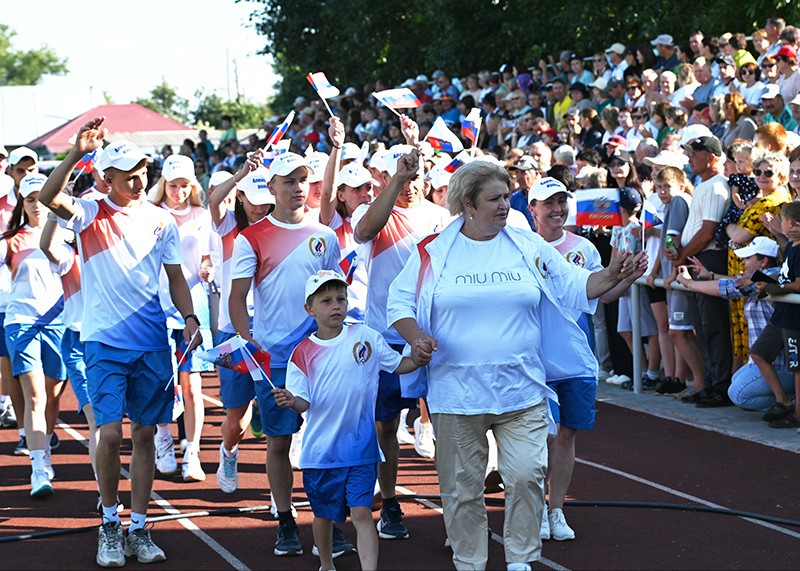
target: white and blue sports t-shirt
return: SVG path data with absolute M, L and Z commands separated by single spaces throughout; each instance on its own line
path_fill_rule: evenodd
M 309 402 L 309 408 L 306 414 L 307 427 L 304 435 L 300 463 L 301 469 L 316 468 L 335 468 L 383 462 L 375 428 L 375 410 L 380 370 L 393 371 L 399 366 L 402 356 L 390 347 L 378 332 L 364 325 L 345 326 L 335 339 L 321 340 L 314 335 L 302 341 L 293 352 L 287 368 L 286 387 L 292 394 Z
M 79 256 L 74 246 L 65 243 L 52 247 L 52 255 L 58 260 L 57 264 L 51 262 L 51 267 L 60 277 L 63 290 L 64 302 L 62 321 L 68 328 L 80 332 L 83 307 L 83 297 L 81 291 L 81 276 Z
M 253 323 L 253 337 L 271 356 L 271 365 L 280 368 L 284 367 L 296 345 L 316 330 L 316 322 L 305 312 L 305 284 L 312 274 L 322 269 L 339 271 L 340 253 L 335 233 L 329 228 L 306 216 L 299 224 L 283 224 L 270 215 L 242 231 L 236 238 L 234 246 L 232 280 L 244 278 L 253 280 L 255 313 Z
M 356 323 L 363 323 L 366 309 L 367 291 L 367 284 L 368 278 L 364 256 L 366 249 L 364 245 L 356 243 L 350 218 L 344 220 L 338 212 L 334 212 L 332 219 L 328 224 L 336 234 L 341 253 L 340 265 L 342 274 L 346 276 L 351 283 L 347 289 L 348 297 L 348 311 L 345 323 L 349 324 Z
M 386 306 L 388 296 L 389 286 L 401 271 L 418 241 L 430 234 L 442 231 L 450 222 L 452 218 L 447 210 L 424 199 L 412 208 L 393 207 L 390 217 L 383 229 L 369 242 L 364 243 L 364 259 L 368 273 L 368 287 L 365 323 L 381 332 L 390 344 L 404 344 L 405 342 L 393 327 L 387 327 Z M 355 210 L 351 219 L 352 228 L 355 229 L 371 205 L 361 205 Z
M 75 199 L 75 213 L 66 226 L 78 234 L 80 258 L 82 263 L 82 288 L 84 296 L 81 342 L 93 341 L 128 350 L 155 351 L 169 349 L 165 315 L 159 299 L 159 276 L 163 264 L 182 264 L 180 239 L 174 218 L 167 211 L 145 201 L 122 209 L 107 198 L 100 201 Z
M 0 259 L 4 260 L 11 270 L 11 288 L 6 299 L 6 311 L 4 325 L 15 324 L 39 324 L 62 325 L 63 293 L 59 274 L 54 271 L 49 260 L 39 246 L 42 229 L 26 225 L 15 234 L 6 240 L 0 240 Z
M 219 266 L 214 269 L 219 278 L 220 288 L 220 298 L 218 320 L 218 330 L 233 334 L 237 333 L 231 323 L 229 309 L 229 300 L 232 277 L 234 244 L 239 232 L 234 212 L 228 209 L 219 226 L 212 222 L 212 229 L 218 236 L 220 244 L 220 259 Z M 247 297 L 247 305 L 252 330 L 252 321 L 254 310 L 253 291 L 251 287 Z

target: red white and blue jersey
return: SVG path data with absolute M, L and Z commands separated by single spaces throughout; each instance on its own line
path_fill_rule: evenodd
M 253 324 L 253 338 L 272 356 L 271 365 L 280 368 L 285 366 L 293 349 L 316 329 L 316 323 L 305 311 L 305 286 L 309 276 L 322 269 L 339 271 L 340 252 L 335 233 L 329 228 L 307 216 L 298 224 L 284 224 L 271 215 L 243 230 L 235 240 L 233 258 L 232 280 L 244 278 L 253 280 L 255 313 Z
M 309 408 L 306 414 L 307 427 L 304 435 L 300 461 L 300 469 L 319 468 L 335 468 L 383 462 L 375 428 L 375 410 L 380 370 L 393 371 L 399 366 L 402 356 L 390 347 L 378 332 L 364 325 L 345 326 L 335 339 L 323 340 L 313 335 L 300 343 L 293 352 L 287 368 L 286 387 L 292 394 L 309 402 Z
M 200 277 L 201 262 L 204 256 L 210 256 L 210 246 L 212 237 L 210 212 L 199 206 L 189 206 L 182 210 L 171 209 L 162 203 L 161 207 L 173 216 L 177 225 L 180 238 L 183 262 L 182 270 L 190 290 L 196 314 L 203 320 L 209 312 L 200 309 L 208 306 L 208 299 L 203 282 Z M 180 313 L 173 303 L 169 294 L 169 283 L 166 272 L 162 270 L 160 278 L 161 284 L 161 303 L 167 318 L 167 326 L 171 329 L 185 329 L 185 323 Z M 210 323 L 206 321 L 201 325 L 208 327 Z
M 80 331 L 83 308 L 83 298 L 81 292 L 81 276 L 79 256 L 76 248 L 66 243 L 53 248 L 52 255 L 58 260 L 58 264 L 52 264 L 53 271 L 60 275 L 64 298 L 64 304 L 62 316 L 63 323 L 69 328 L 75 331 Z
M 334 212 L 333 218 L 328 225 L 333 229 L 336 234 L 341 253 L 340 265 L 342 275 L 348 278 L 350 285 L 347 290 L 348 294 L 348 311 L 346 320 L 348 324 L 364 322 L 366 306 L 368 276 L 364 259 L 365 246 L 356 242 L 353 234 L 353 230 L 350 219 L 343 219 L 338 212 Z
M 10 238 L 0 241 L 0 256 L 11 270 L 11 288 L 8 294 L 4 325 L 15 324 L 43 324 L 62 325 L 61 315 L 63 308 L 63 294 L 60 277 L 53 269 L 49 260 L 39 246 L 42 229 L 26 225 Z
M 142 351 L 159 351 L 169 348 L 165 315 L 159 299 L 159 276 L 163 264 L 182 264 L 180 237 L 174 218 L 166 211 L 145 201 L 123 209 L 106 198 L 100 201 L 75 199 L 75 213 L 66 226 L 78 234 L 80 258 L 82 265 L 82 285 L 85 302 L 82 321 L 81 342 L 94 341 L 122 349 Z
M 3 173 L 0 173 L 0 233 L 6 232 L 14 208 L 17 202 L 14 181 L 11 177 Z M 6 302 L 7 295 L 11 288 L 11 278 L 10 269 L 5 265 L 0 265 L 0 313 L 5 312 Z
M 232 277 L 234 244 L 239 231 L 234 212 L 228 209 L 219 226 L 215 225 L 212 220 L 212 229 L 217 235 L 221 245 L 219 266 L 215 271 L 221 276 L 220 287 L 220 298 L 218 322 L 218 330 L 230 333 L 236 333 L 231 323 L 229 308 L 229 300 Z M 251 323 L 254 309 L 252 287 L 247 296 L 247 305 Z
M 405 343 L 400 335 L 391 327 L 387 327 L 386 306 L 390 284 L 401 271 L 419 240 L 430 234 L 442 231 L 451 222 L 451 216 L 447 210 L 426 200 L 421 200 L 418 205 L 411 208 L 394 207 L 387 223 L 374 239 L 364 244 L 364 259 L 368 274 L 368 287 L 365 323 L 382 333 L 389 343 L 396 344 Z M 354 230 L 358 225 L 370 205 L 361 205 L 354 211 L 351 222 Z

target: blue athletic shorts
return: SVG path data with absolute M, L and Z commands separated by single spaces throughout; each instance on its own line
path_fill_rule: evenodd
M 5 311 L 0 314 L 0 357 L 10 357 L 9 351 L 7 347 L 5 336 L 5 330 L 3 325 L 5 318 Z
M 174 386 L 172 356 L 169 349 L 158 351 L 139 351 L 119 349 L 97 342 L 85 342 L 85 359 L 89 394 L 98 427 L 109 423 L 121 421 L 126 412 L 132 422 L 149 426 L 171 422 L 174 398 Z
M 255 385 L 250 374 L 245 374 L 234 371 L 225 367 L 217 366 L 220 382 L 220 392 L 223 405 L 227 408 L 238 408 L 248 405 L 255 397 Z M 236 336 L 237 334 L 220 331 L 217 336 L 215 347 Z
M 84 359 L 84 345 L 80 340 L 80 332 L 67 328 L 62 339 L 61 351 L 70 384 L 78 402 L 78 412 L 82 411 L 84 406 L 91 403 L 89 396 L 86 375 L 86 367 Z
M 304 488 L 313 512 L 316 517 L 325 518 L 340 523 L 346 520 L 348 508 L 357 507 L 367 507 L 371 509 L 373 499 L 375 482 L 377 478 L 377 464 L 367 464 L 351 467 L 312 469 L 302 469 Z
M 548 386 L 556 392 L 559 400 L 558 404 L 551 400 L 549 401 L 552 414 L 556 423 L 566 427 L 578 430 L 589 430 L 595 426 L 595 403 L 597 382 L 593 379 L 566 379 L 561 381 L 547 382 Z
M 12 364 L 12 374 L 16 376 L 38 370 L 43 371 L 46 377 L 61 381 L 66 380 L 66 370 L 61 355 L 61 345 L 65 327 L 61 325 L 29 324 L 9 324 L 5 329 L 6 341 Z
M 417 399 L 411 398 L 403 398 L 401 394 L 400 375 L 394 373 L 381 370 L 379 373 L 379 383 L 375 416 L 376 421 L 383 422 L 389 422 L 397 418 L 400 413 L 403 409 L 410 409 L 417 408 L 418 404 Z M 401 354 L 405 346 L 392 344 L 391 348 Z
M 261 416 L 263 433 L 270 437 L 289 436 L 299 431 L 303 421 L 302 416 L 289 408 L 279 408 L 271 392 L 272 388 L 267 381 L 258 381 L 254 384 Z M 286 377 L 286 369 L 271 368 L 271 381 L 277 387 L 281 388 L 285 387 Z
M 214 364 L 196 356 L 197 350 L 203 350 L 209 346 L 204 339 L 210 335 L 210 330 L 200 328 L 198 335 L 203 335 L 202 344 L 194 351 L 184 358 L 182 363 L 179 368 L 179 372 L 214 372 Z M 176 347 L 180 346 L 184 341 L 184 329 L 171 329 L 169 337 L 170 348 L 175 358 L 175 364 L 178 365 L 178 358 L 176 354 Z

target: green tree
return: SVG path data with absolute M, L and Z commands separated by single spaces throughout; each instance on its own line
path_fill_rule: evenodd
M 143 106 L 184 124 L 189 124 L 189 103 L 187 99 L 178 96 L 176 91 L 162 79 L 162 83 L 151 90 L 150 97 L 137 99 L 135 102 Z
M 235 128 L 260 128 L 265 120 L 272 114 L 268 106 L 256 104 L 242 98 L 234 100 L 224 100 L 215 94 L 205 94 L 201 89 L 194 94 L 198 102 L 196 107 L 192 110 L 191 115 L 196 126 L 201 125 L 218 129 L 222 128 L 221 117 L 225 115 L 231 115 Z
M 27 51 L 13 50 L 12 41 L 16 34 L 8 25 L 0 24 L 0 85 L 6 86 L 37 85 L 45 75 L 63 75 L 67 73 L 66 60 L 59 58 L 50 48 L 44 47 L 34 50 Z

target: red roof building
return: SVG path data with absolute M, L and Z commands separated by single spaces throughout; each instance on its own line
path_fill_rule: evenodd
M 60 153 L 68 151 L 74 142 L 74 136 L 85 123 L 96 117 L 105 116 L 106 120 L 104 126 L 112 133 L 133 133 L 143 131 L 149 132 L 168 131 L 172 132 L 179 131 L 194 132 L 191 128 L 136 103 L 120 104 L 121 105 L 110 104 L 98 106 L 82 114 L 68 122 L 29 142 L 26 146 L 33 148 L 45 147 L 53 153 Z

